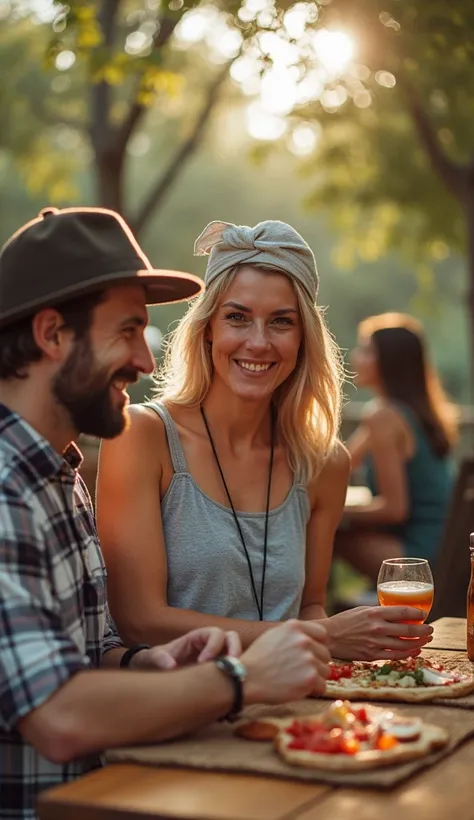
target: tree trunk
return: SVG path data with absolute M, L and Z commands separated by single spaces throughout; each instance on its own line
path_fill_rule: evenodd
M 96 155 L 97 181 L 97 194 L 98 204 L 103 207 L 116 211 L 126 218 L 124 211 L 124 183 L 123 185 L 125 166 L 124 157 L 123 153 L 119 155 L 109 154 Z

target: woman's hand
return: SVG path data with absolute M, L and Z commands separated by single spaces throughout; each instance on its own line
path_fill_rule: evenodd
M 385 607 L 377 606 L 375 607 L 357 607 L 334 615 L 324 621 L 329 637 L 329 648 L 333 657 L 350 660 L 399 659 L 418 656 L 422 648 L 432 640 L 433 627 L 425 624 L 402 623 L 402 621 L 415 621 L 425 617 L 425 613 L 413 607 L 403 606 L 395 606 Z
M 231 631 L 224 631 L 216 627 L 204 627 L 190 631 L 181 637 L 161 646 L 156 646 L 138 653 L 133 658 L 131 667 L 138 669 L 156 669 L 169 670 L 195 663 L 202 663 L 212 660 L 221 654 L 237 657 L 241 654 L 242 648 L 240 638 L 237 632 Z

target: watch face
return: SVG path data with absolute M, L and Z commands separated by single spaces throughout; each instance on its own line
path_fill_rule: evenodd
M 231 663 L 235 674 L 242 682 L 246 678 L 247 674 L 247 670 L 240 660 L 236 658 L 232 658 L 228 657 L 228 659 Z

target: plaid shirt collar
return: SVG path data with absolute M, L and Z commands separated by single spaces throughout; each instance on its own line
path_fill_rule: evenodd
M 24 419 L 0 402 L 0 435 L 5 442 L 10 443 L 17 453 L 21 453 L 28 462 L 32 469 L 40 479 L 48 479 L 60 474 L 73 476 L 82 464 L 83 457 L 79 448 L 72 442 L 68 445 L 63 454 L 59 454 L 47 440 Z

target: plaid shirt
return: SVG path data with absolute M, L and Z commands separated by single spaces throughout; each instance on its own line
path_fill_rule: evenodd
M 51 763 L 26 743 L 15 727 L 18 721 L 43 703 L 78 671 L 100 666 L 103 654 L 111 648 L 123 646 L 109 616 L 106 599 L 106 573 L 96 531 L 91 501 L 84 483 L 76 471 L 83 458 L 75 445 L 70 445 L 63 457 L 25 421 L 0 403 L 0 817 L 10 820 L 35 818 L 36 797 L 41 790 L 70 780 L 101 764 L 97 757 L 62 765 Z

